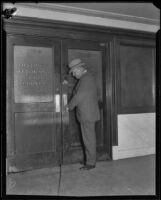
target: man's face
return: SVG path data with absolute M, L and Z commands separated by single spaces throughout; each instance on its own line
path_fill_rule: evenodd
M 72 75 L 78 79 L 80 79 L 83 73 L 84 69 L 81 67 L 77 67 L 79 68 L 75 68 L 72 72 Z

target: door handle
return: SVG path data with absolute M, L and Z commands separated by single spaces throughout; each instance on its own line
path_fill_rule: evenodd
M 55 110 L 57 113 L 61 111 L 61 106 L 60 103 L 61 105 L 60 100 L 60 96 L 61 95 L 57 94 L 55 96 Z M 67 94 L 63 94 L 62 97 L 62 105 L 65 109 L 64 112 L 67 112 L 68 111 L 67 106 L 68 102 L 68 98 Z
M 55 110 L 57 113 L 60 112 L 60 96 L 61 95 L 57 94 L 55 96 Z
M 63 118 L 63 123 L 67 125 L 69 125 L 69 114 L 67 106 L 68 102 L 68 95 L 67 94 L 63 94 L 62 97 L 63 112 L 63 116 L 62 120 Z
M 63 105 L 66 106 L 67 106 L 68 103 L 67 94 L 63 94 Z
M 64 112 L 63 110 L 64 115 L 66 113 L 68 113 L 68 106 L 67 108 L 68 102 L 68 95 L 67 94 L 63 94 L 62 97 L 63 101 L 63 105 L 64 109 L 63 108 Z

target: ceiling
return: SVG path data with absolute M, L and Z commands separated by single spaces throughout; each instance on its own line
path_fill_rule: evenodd
M 78 8 L 89 9 L 106 12 L 111 12 L 126 15 L 128 15 L 140 17 L 159 20 L 160 18 L 160 10 L 151 3 L 54 3 L 57 5 L 69 6 Z M 53 2 L 52 4 L 54 4 Z

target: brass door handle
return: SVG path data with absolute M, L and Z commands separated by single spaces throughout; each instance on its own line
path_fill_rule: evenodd
M 60 96 L 61 95 L 57 94 L 55 96 L 55 112 L 57 112 L 57 113 L 61 111 L 61 101 Z M 67 103 L 68 105 L 68 98 L 67 94 L 63 94 L 62 97 L 62 105 L 64 109 L 65 107 L 65 110 L 63 109 L 64 110 L 63 113 L 68 112 Z
M 63 105 L 66 106 L 67 106 L 68 102 L 67 94 L 63 94 L 62 98 L 63 96 Z
M 56 113 L 60 112 L 61 108 L 60 107 L 60 96 L 61 95 L 57 94 L 55 96 L 55 112 L 58 112 Z
M 63 123 L 67 125 L 69 125 L 69 114 L 67 104 L 68 106 L 68 95 L 67 94 L 63 94 L 62 96 L 62 100 L 63 112 L 63 116 L 62 120 L 63 118 Z
M 64 113 L 68 112 L 68 106 L 67 108 L 68 102 L 68 95 L 67 94 L 63 94 L 62 97 L 64 110 Z

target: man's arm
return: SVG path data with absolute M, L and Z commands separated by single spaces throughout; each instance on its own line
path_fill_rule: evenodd
M 69 109 L 69 110 L 73 110 L 79 103 L 80 102 L 85 98 L 85 91 L 79 90 L 77 92 L 70 101 L 68 105 Z
M 84 100 L 87 94 L 88 91 L 89 93 L 89 86 L 90 88 L 89 84 L 89 80 L 86 79 L 82 81 L 81 82 L 76 92 L 70 101 L 68 105 L 69 109 L 69 110 L 73 110 L 80 102 Z

